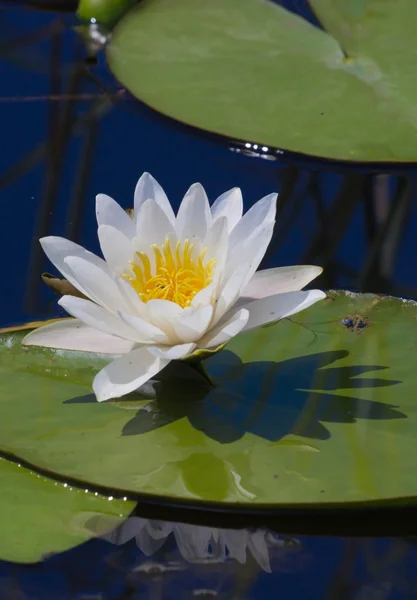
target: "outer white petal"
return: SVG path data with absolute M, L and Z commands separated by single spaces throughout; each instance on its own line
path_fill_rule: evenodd
M 182 201 L 178 211 L 176 223 L 176 231 L 179 239 L 183 240 L 188 238 L 192 244 L 197 239 L 203 241 L 208 230 L 212 224 L 212 217 L 207 196 L 203 187 L 200 183 L 195 183 L 189 188 Z
M 209 348 L 218 346 L 226 343 L 244 329 L 249 317 L 249 311 L 245 309 L 241 309 L 236 312 L 228 319 L 224 321 L 223 320 L 215 327 L 206 334 L 198 343 L 199 347 L 204 348 Z
M 310 290 L 308 291 L 298 291 L 279 294 L 250 302 L 244 306 L 249 312 L 249 319 L 243 331 L 251 330 L 255 328 L 280 319 L 285 318 L 304 310 L 318 301 L 325 298 L 326 294 L 319 290 Z
M 155 244 L 159 246 L 163 244 L 167 236 L 175 237 L 175 233 L 174 226 L 158 203 L 154 199 L 149 199 L 144 202 L 136 216 L 137 221 L 136 225 L 137 229 L 136 234 L 138 249 L 144 249 L 148 252 L 151 250 L 150 245 Z
M 244 288 L 252 278 L 259 266 L 264 257 L 272 237 L 274 229 L 274 223 L 270 223 L 263 228 L 263 233 L 262 237 L 259 242 L 256 246 L 252 239 L 251 245 L 253 250 L 253 255 L 249 261 L 250 267 L 248 271 L 247 275 L 245 279 Z
M 156 327 L 143 318 L 125 313 L 121 311 L 119 314 L 122 321 L 135 331 L 141 343 L 148 344 L 165 344 L 169 342 L 167 335 L 160 329 Z
M 217 294 L 218 287 L 223 277 L 228 253 L 228 222 L 226 216 L 220 216 L 209 230 L 203 242 L 202 246 L 207 249 L 206 260 L 216 259 L 213 272 L 213 292 L 216 296 Z
M 146 305 L 147 319 L 167 334 L 171 343 L 178 343 L 178 337 L 175 332 L 174 323 L 180 316 L 183 312 L 184 309 L 177 304 L 167 300 L 155 299 L 147 302 Z
M 174 327 L 179 340 L 184 343 L 197 341 L 206 331 L 210 324 L 213 313 L 213 307 L 210 305 L 197 308 L 185 308 L 178 320 L 174 323 Z
M 118 229 L 108 224 L 99 226 L 98 231 L 98 235 L 102 252 L 105 259 L 110 268 L 114 273 L 119 274 L 126 270 L 129 266 L 129 262 L 133 257 L 133 252 L 132 241 L 123 233 Z
M 225 268 L 225 277 L 230 277 L 235 271 L 238 266 L 244 262 L 248 264 L 247 278 L 244 285 L 250 280 L 258 267 L 263 257 L 270 242 L 273 233 L 274 223 L 270 222 L 264 226 L 259 227 L 252 232 L 248 237 L 239 243 L 229 247 Z
M 214 222 L 224 215 L 227 219 L 228 225 L 228 232 L 231 232 L 242 217 L 243 209 L 243 203 L 242 194 L 240 188 L 235 187 L 219 196 L 213 204 L 211 210 Z
M 127 310 L 130 314 L 134 314 L 142 317 L 143 318 L 147 318 L 146 305 L 140 298 L 133 288 L 128 282 L 121 278 L 116 278 L 115 282 L 124 300 Z
M 300 290 L 322 273 L 323 268 L 315 266 L 290 266 L 268 269 L 256 272 L 242 292 L 242 297 L 240 301 L 244 300 L 257 299 L 276 294 Z
M 149 348 L 149 351 L 157 357 L 164 358 L 162 359 L 177 360 L 183 358 L 193 352 L 196 347 L 196 343 L 187 343 L 189 344 L 184 344 L 173 346 L 169 348 L 161 348 L 155 347 Z
M 111 225 L 117 229 L 129 239 L 133 238 L 135 234 L 135 225 L 133 220 L 117 202 L 110 197 L 104 194 L 98 194 L 96 197 L 96 216 L 98 225 Z
M 65 295 L 58 302 L 70 315 L 80 320 L 89 326 L 97 329 L 108 334 L 118 336 L 128 340 L 139 343 L 144 343 L 136 331 L 127 325 L 117 316 L 113 314 L 106 309 L 88 300 L 72 296 Z
M 85 290 L 80 288 L 80 286 L 74 278 L 72 270 L 68 268 L 65 259 L 71 256 L 81 258 L 100 269 L 105 273 L 110 272 L 105 261 L 77 244 L 63 238 L 54 236 L 50 236 L 40 239 L 41 246 L 49 259 L 68 281 L 77 287 L 83 294 L 87 295 Z
M 144 202 L 149 199 L 154 199 L 164 212 L 170 221 L 174 224 L 175 222 L 175 215 L 168 199 L 163 189 L 160 185 L 149 173 L 145 172 L 139 179 L 135 189 L 134 198 L 135 220 L 137 217 L 138 211 Z
M 214 317 L 212 322 L 212 326 L 219 322 L 223 316 L 235 303 L 238 299 L 250 265 L 244 263 L 238 266 L 230 277 L 224 281 L 215 306 Z
M 202 246 L 207 249 L 206 259 L 210 259 L 214 258 L 217 260 L 222 254 L 227 252 L 228 232 L 228 222 L 226 216 L 221 216 L 211 225 L 202 241 Z
M 65 259 L 68 270 L 74 281 L 74 285 L 88 297 L 95 302 L 115 313 L 119 310 L 125 308 L 125 303 L 118 287 L 110 274 L 102 270 L 93 264 L 81 258 L 71 256 Z
M 273 193 L 268 195 L 261 199 L 250 208 L 240 220 L 231 232 L 229 244 L 232 248 L 235 244 L 239 244 L 248 238 L 258 228 L 274 222 L 275 218 L 276 210 L 277 194 Z
M 77 319 L 65 319 L 36 329 L 27 335 L 23 340 L 23 345 L 29 345 L 88 352 L 117 355 L 126 353 L 131 351 L 134 345 L 134 342 L 111 335 L 97 329 L 89 326 Z
M 93 383 L 93 390 L 99 402 L 114 398 L 120 397 L 137 389 L 166 366 L 171 361 L 155 357 L 145 346 L 134 350 L 131 352 L 112 362 L 101 370 L 96 376 Z

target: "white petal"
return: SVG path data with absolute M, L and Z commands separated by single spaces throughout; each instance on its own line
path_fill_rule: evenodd
M 121 278 L 116 278 L 115 282 L 124 300 L 128 312 L 132 314 L 146 318 L 147 313 L 146 310 L 146 304 L 142 301 L 138 295 L 132 287 L 128 282 Z
M 208 199 L 202 184 L 196 183 L 189 188 L 182 201 L 177 214 L 176 227 L 178 238 L 182 240 L 189 239 L 192 244 L 197 239 L 202 241 L 205 237 L 208 230 L 212 223 L 212 218 Z
M 250 267 L 247 273 L 242 290 L 247 286 L 248 282 L 252 279 L 254 274 L 258 268 L 265 255 L 267 249 L 270 243 L 274 229 L 274 223 L 270 223 L 263 228 L 261 238 L 257 244 L 255 243 L 254 238 L 251 242 L 245 249 L 248 254 L 253 253 L 251 257 L 248 260 Z
M 191 307 L 196 308 L 210 304 L 213 296 L 214 290 L 214 285 L 213 283 L 200 290 L 194 297 L 191 302 Z
M 231 233 L 229 242 L 231 247 L 247 239 L 258 227 L 262 227 L 275 221 L 277 197 L 278 197 L 276 193 L 272 193 L 261 199 L 252 206 L 239 221 Z
M 175 215 L 168 199 L 163 189 L 160 185 L 149 173 L 145 172 L 139 179 L 135 189 L 134 197 L 135 219 L 137 219 L 138 212 L 144 202 L 149 199 L 154 199 L 166 215 L 173 225 L 175 222 Z
M 220 217 L 225 216 L 228 222 L 228 232 L 231 232 L 242 217 L 243 209 L 243 202 L 241 189 L 236 187 L 220 195 L 213 204 L 211 208 L 211 212 L 213 217 L 213 223 Z
M 244 329 L 249 317 L 249 311 L 245 309 L 241 309 L 232 315 L 229 319 L 220 321 L 220 323 L 206 334 L 198 343 L 199 347 L 204 348 L 209 348 L 218 346 L 226 343 Z
M 244 299 L 257 299 L 276 294 L 300 290 L 322 273 L 323 268 L 314 266 L 289 266 L 269 269 L 256 272 L 246 287 L 242 291 L 242 297 L 240 301 Z
M 196 343 L 188 343 L 174 346 L 167 348 L 161 348 L 155 347 L 149 348 L 149 351 L 156 356 L 164 359 L 173 360 L 178 360 L 192 353 L 196 347 Z
M 123 338 L 138 343 L 142 343 L 142 341 L 135 331 L 125 323 L 117 316 L 113 314 L 106 309 L 88 300 L 72 296 L 65 295 L 58 302 L 70 315 L 80 320 L 86 324 L 103 332 Z
M 124 354 L 132 350 L 135 343 L 103 332 L 95 328 L 86 325 L 78 319 L 66 319 L 53 323 L 49 324 L 34 330 L 25 337 L 22 343 L 26 345 L 40 346 L 67 350 L 71 350 L 115 355 Z
M 229 237 L 228 232 L 228 224 L 226 216 L 222 216 L 215 222 L 209 230 L 203 242 L 202 246 L 207 249 L 206 260 L 208 261 L 214 259 L 216 260 L 213 272 L 213 292 L 217 295 L 218 287 L 223 277 L 228 253 L 228 241 Z
M 148 344 L 165 344 L 169 342 L 167 335 L 162 331 L 144 319 L 137 316 L 134 316 L 123 312 L 119 312 L 120 318 L 131 328 L 135 331 L 141 343 Z
M 96 376 L 93 383 L 93 389 L 99 402 L 114 398 L 120 397 L 137 389 L 166 366 L 170 361 L 156 357 L 146 348 L 138 348 L 116 360 L 112 362 L 101 370 Z
M 291 316 L 307 308 L 320 300 L 325 298 L 326 294 L 319 290 L 311 290 L 307 291 L 298 291 L 279 294 L 250 302 L 244 306 L 249 312 L 249 319 L 244 330 L 247 331 L 274 321 Z
M 208 230 L 206 235 L 202 241 L 202 246 L 207 249 L 207 253 L 206 257 L 210 259 L 213 258 L 218 258 L 220 254 L 222 254 L 227 247 L 228 235 L 228 224 L 226 216 L 222 216 L 217 219 Z
M 213 313 L 213 307 L 210 305 L 197 308 L 186 308 L 178 319 L 174 324 L 175 330 L 178 337 L 183 343 L 197 341 L 206 331 L 210 324 Z
M 240 296 L 241 289 L 246 278 L 249 267 L 247 264 L 242 264 L 237 267 L 232 275 L 224 282 L 217 299 L 212 326 L 219 322 L 219 321 L 228 310 L 231 309 Z
M 115 273 L 119 274 L 127 270 L 129 266 L 129 262 L 133 257 L 132 241 L 116 228 L 110 225 L 101 225 L 98 229 L 98 235 L 101 248 L 103 255 L 111 270 Z
M 157 327 L 158 327 L 168 335 L 171 343 L 178 343 L 178 337 L 175 332 L 174 323 L 180 316 L 184 309 L 177 304 L 167 300 L 156 299 L 148 301 L 145 305 L 148 319 Z
M 81 258 L 70 256 L 64 261 L 73 280 L 76 287 L 82 291 L 88 298 L 114 312 L 125 308 L 124 298 L 121 295 L 118 287 L 110 274 L 104 271 L 93 264 Z
M 139 250 L 143 249 L 148 252 L 151 250 L 151 245 L 154 244 L 161 246 L 164 242 L 167 236 L 175 236 L 174 227 L 164 211 L 156 201 L 150 198 L 143 203 L 137 215 L 136 232 L 136 236 Z
M 108 196 L 104 194 L 98 194 L 96 197 L 96 216 L 98 225 L 111 225 L 117 229 L 129 239 L 133 238 L 135 234 L 135 225 L 133 220 L 118 203 Z
M 274 223 L 272 222 L 256 229 L 243 240 L 239 243 L 229 247 L 225 268 L 225 277 L 230 277 L 235 271 L 238 265 L 247 262 L 250 267 L 247 272 L 247 280 L 244 285 L 250 280 L 257 269 L 263 257 L 270 242 L 273 233 Z
M 77 244 L 60 237 L 50 236 L 45 237 L 40 240 L 41 245 L 45 253 L 49 259 L 65 278 L 84 294 L 87 295 L 85 290 L 81 288 L 78 282 L 74 279 L 72 270 L 68 266 L 65 261 L 69 256 L 78 257 L 83 259 L 94 265 L 106 273 L 110 272 L 105 261 Z

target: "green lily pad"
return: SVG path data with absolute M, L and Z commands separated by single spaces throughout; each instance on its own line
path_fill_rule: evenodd
M 417 136 L 413 134 L 417 123 L 417 80 L 415 76 L 417 3 L 406 0 L 309 0 L 327 31 L 321 30 L 300 17 L 267 0 L 146 0 L 125 15 L 114 30 L 107 52 L 109 66 L 121 83 L 147 105 L 181 122 L 234 139 L 259 145 L 259 153 L 268 152 L 271 147 L 322 157 L 347 161 L 413 162 L 417 160 Z
M 21 563 L 36 562 L 51 554 L 67 550 L 87 540 L 95 535 L 106 533 L 106 528 L 88 532 L 82 524 L 86 517 L 95 518 L 99 526 L 110 524 L 114 526 L 128 516 L 134 507 L 134 503 L 121 500 L 110 500 L 106 497 L 82 490 L 61 482 L 56 482 L 26 469 L 20 465 L 0 459 L 0 480 L 1 484 L 0 505 L 1 518 L 0 559 Z
M 132 7 L 137 0 L 79 0 L 77 12 L 77 16 L 84 21 L 92 21 L 107 26 L 113 26 L 128 9 Z
M 417 502 L 417 481 L 414 470 L 417 439 L 417 303 L 388 297 L 332 292 L 328 298 L 292 318 L 236 337 L 223 351 L 204 362 L 217 385 L 213 389 L 198 381 L 187 364 L 171 364 L 160 380 L 147 387 L 146 398 L 133 394 L 117 401 L 97 403 L 90 390 L 93 376 L 106 360 L 103 356 L 22 346 L 23 332 L 5 332 L 0 339 L 0 448 L 37 466 L 79 481 L 137 494 L 248 505 L 313 506 L 341 504 Z

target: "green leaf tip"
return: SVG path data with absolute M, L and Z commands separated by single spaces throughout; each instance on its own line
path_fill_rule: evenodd
M 77 12 L 78 18 L 84 21 L 95 23 L 109 27 L 113 27 L 119 20 L 136 2 L 136 0 L 80 0 Z

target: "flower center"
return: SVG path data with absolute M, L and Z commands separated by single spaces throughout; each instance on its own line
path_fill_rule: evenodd
M 211 283 L 216 260 L 213 259 L 205 263 L 206 247 L 196 259 L 192 257 L 194 245 L 187 239 L 182 243 L 178 241 L 173 249 L 170 240 L 167 238 L 162 246 L 152 245 L 155 261 L 155 266 L 151 265 L 148 255 L 144 252 L 137 252 L 134 260 L 129 262 L 131 273 L 124 275 L 144 303 L 154 299 L 160 299 L 169 300 L 178 304 L 182 307 L 188 307 L 196 294 Z

